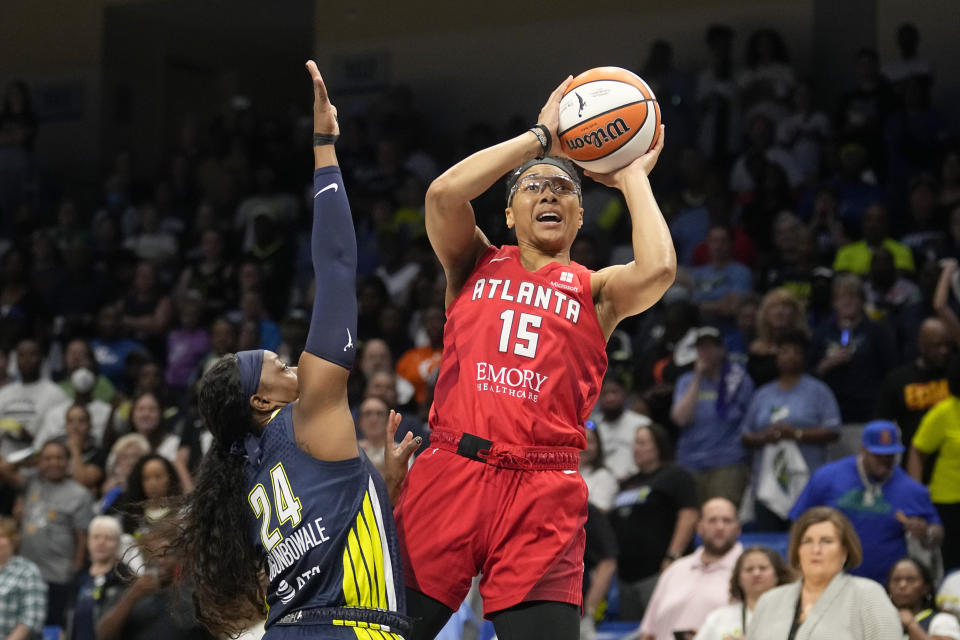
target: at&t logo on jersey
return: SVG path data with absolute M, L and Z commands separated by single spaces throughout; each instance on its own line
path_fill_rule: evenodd
M 543 384 L 549 377 L 528 369 L 500 367 L 484 362 L 477 362 L 477 390 L 501 394 L 522 399 L 527 399 L 537 402 Z
M 277 595 L 283 604 L 289 603 L 296 595 L 296 591 L 285 580 L 281 580 L 278 585 Z

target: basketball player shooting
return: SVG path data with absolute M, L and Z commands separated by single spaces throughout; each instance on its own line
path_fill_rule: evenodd
M 476 153 L 454 165 L 432 183 L 426 195 L 426 230 L 447 278 L 445 344 L 430 416 L 431 446 L 412 466 L 395 511 L 407 584 L 408 613 L 417 620 L 414 638 L 432 639 L 467 594 L 473 577 L 480 573 L 485 617 L 493 620 L 499 639 L 578 638 L 587 497 L 586 485 L 576 471 L 579 451 L 586 447 L 584 424 L 596 400 L 606 367 L 605 343 L 619 322 L 654 305 L 674 280 L 676 263 L 672 240 L 647 179 L 664 145 L 663 129 L 654 148 L 620 170 L 607 174 L 585 173 L 592 179 L 622 192 L 630 212 L 634 261 L 593 272 L 570 260 L 570 250 L 584 218 L 579 177 L 558 143 L 558 108 L 570 77 L 548 97 L 534 129 Z M 493 247 L 477 225 L 470 202 L 507 173 L 505 224 L 516 231 L 517 246 Z

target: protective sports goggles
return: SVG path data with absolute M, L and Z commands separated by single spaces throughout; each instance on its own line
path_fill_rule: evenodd
M 559 175 L 546 175 L 532 174 L 522 178 L 512 187 L 510 201 L 516 192 L 520 192 L 535 195 L 542 194 L 548 186 L 555 196 L 581 195 L 580 189 L 572 179 L 568 177 Z

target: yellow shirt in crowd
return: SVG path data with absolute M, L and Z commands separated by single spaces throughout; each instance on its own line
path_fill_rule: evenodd
M 933 503 L 960 503 L 960 399 L 954 396 L 950 396 L 930 409 L 924 416 L 912 441 L 913 446 L 922 453 L 929 454 L 939 451 L 939 456 L 935 464 L 929 487 Z

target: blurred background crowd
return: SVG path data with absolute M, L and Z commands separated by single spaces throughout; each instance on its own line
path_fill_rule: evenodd
M 676 283 L 657 306 L 621 325 L 608 343 L 609 370 L 591 423 L 580 469 L 591 491 L 586 614 L 592 620 L 644 620 L 644 635 L 660 638 L 664 589 L 677 598 L 692 586 L 654 586 L 689 551 L 727 559 L 715 606 L 728 604 L 731 570 L 735 597 L 748 601 L 736 539 L 751 535 L 781 553 L 753 555 L 784 581 L 788 528 L 807 508 L 827 504 L 845 513 L 862 544 L 863 563 L 852 571 L 888 586 L 905 625 L 928 609 L 957 607 L 958 588 L 932 600 L 941 579 L 960 566 L 960 366 L 954 362 L 960 339 L 960 139 L 944 114 L 955 106 L 931 101 L 936 74 L 914 25 L 902 24 L 895 34 L 899 55 L 883 60 L 869 47 L 855 51 L 855 73 L 836 102 L 822 102 L 812 70 L 798 67 L 777 30 L 743 32 L 718 24 L 685 45 L 706 50 L 702 68 L 677 68 L 672 43 L 656 40 L 634 70 L 650 84 L 659 100 L 669 143 L 651 179 L 674 238 L 679 265 Z M 0 631 L 58 626 L 76 638 L 142 637 L 177 624 L 159 614 L 163 579 L 125 580 L 117 559 L 137 570 L 131 542 L 165 512 L 164 498 L 187 491 L 210 440 L 195 407 L 196 381 L 217 358 L 232 351 L 265 347 L 293 364 L 304 346 L 313 290 L 309 248 L 311 119 L 307 100 L 283 117 L 264 116 L 250 100 L 237 96 L 211 118 L 184 120 L 157 173 L 140 171 L 135 148 L 116 152 L 93 188 L 72 190 L 36 162 L 33 149 L 45 126 L 35 117 L 29 78 L 7 85 L 0 110 L 0 435 L 0 595 L 18 585 L 22 607 L 0 607 Z M 444 338 L 443 274 L 425 237 L 423 199 L 430 181 L 459 158 L 526 130 L 529 119 L 476 123 L 452 136 L 434 136 L 409 87 L 391 85 L 342 119 L 338 149 L 355 219 L 359 257 L 359 350 L 349 394 L 363 448 L 382 462 L 388 410 L 403 411 L 401 430 L 423 435 Z M 594 269 L 630 259 L 628 212 L 618 193 L 584 180 L 584 226 L 572 250 L 572 259 Z M 495 187 L 474 202 L 479 225 L 495 245 L 513 241 L 503 222 L 503 192 Z M 903 597 L 894 578 L 899 570 L 919 574 L 919 591 Z M 700 506 L 717 495 L 725 499 L 718 533 Z M 666 632 L 699 629 L 709 610 L 699 611 Z

